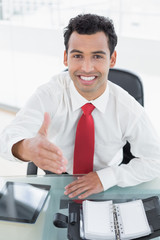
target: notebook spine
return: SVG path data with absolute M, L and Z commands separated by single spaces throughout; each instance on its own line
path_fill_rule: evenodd
M 116 240 L 121 240 L 121 234 L 122 226 L 119 225 L 119 209 L 117 209 L 117 208 L 114 204 L 113 207 L 113 214 L 114 228 L 115 232 Z

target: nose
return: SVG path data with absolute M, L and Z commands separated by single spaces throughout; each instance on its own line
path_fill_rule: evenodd
M 87 73 L 92 72 L 94 70 L 94 66 L 92 61 L 90 60 L 92 59 L 86 58 L 84 59 L 83 59 L 81 67 L 81 70 Z

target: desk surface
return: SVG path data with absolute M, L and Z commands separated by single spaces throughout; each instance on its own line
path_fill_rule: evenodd
M 0 221 L 0 240 L 10 240 L 8 239 L 17 240 L 63 240 L 67 239 L 67 229 L 60 229 L 56 228 L 53 224 L 53 217 L 55 213 L 60 212 L 68 215 L 67 208 L 68 201 L 72 201 L 68 197 L 64 195 L 64 187 L 75 179 L 75 176 L 63 175 L 59 176 L 55 175 L 46 175 L 44 176 L 30 176 L 18 177 L 5 177 L 0 179 L 0 187 L 2 187 L 6 181 L 24 182 L 31 183 L 35 183 L 51 185 L 51 191 L 46 203 L 35 224 L 16 223 L 4 221 Z M 156 195 L 160 197 L 160 179 L 156 179 L 156 180 L 146 183 L 141 184 L 137 186 L 131 187 L 121 188 L 116 186 L 104 192 L 90 196 L 89 199 L 101 199 L 107 200 L 111 199 L 116 202 L 122 202 L 126 199 L 132 199 L 145 198 Z M 159 237 L 155 239 L 160 239 Z

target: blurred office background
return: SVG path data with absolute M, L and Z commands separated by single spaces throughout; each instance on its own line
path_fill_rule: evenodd
M 49 80 L 52 75 L 64 70 L 63 59 L 64 44 L 63 43 L 63 28 L 67 25 L 70 18 L 82 13 L 94 13 L 106 16 L 113 19 L 118 37 L 118 44 L 117 49 L 118 57 L 116 67 L 126 69 L 135 72 L 141 77 L 144 86 L 145 108 L 160 136 L 160 117 L 159 110 L 160 96 L 159 92 L 160 86 L 160 27 L 160 0 L 80 0 L 82 1 L 74 0 L 0 0 L 0 110 L 0 131 L 13 119 L 15 111 L 23 106 L 26 101 L 39 85 Z M 0 176 L 11 162 L 5 161 L 5 167 L 0 169 Z M 12 163 L 12 170 L 14 166 L 18 166 Z

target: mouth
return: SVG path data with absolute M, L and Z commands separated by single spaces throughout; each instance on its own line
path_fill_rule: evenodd
M 93 75 L 95 76 L 90 76 L 78 75 L 79 79 L 82 84 L 89 85 L 93 84 L 97 78 L 97 76 Z

